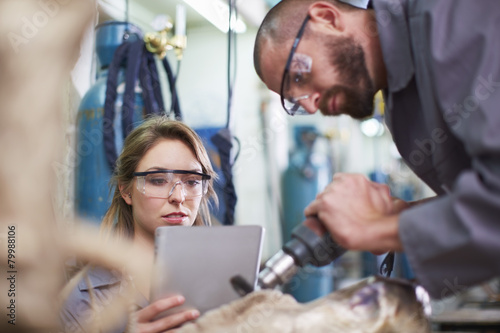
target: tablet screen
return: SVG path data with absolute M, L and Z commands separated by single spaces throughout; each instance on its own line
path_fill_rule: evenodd
M 244 278 L 255 287 L 259 271 L 264 230 L 261 226 L 228 226 L 198 227 L 170 226 L 157 228 L 155 236 L 155 265 L 150 298 L 151 302 L 175 294 L 182 294 L 186 300 L 184 305 L 161 314 L 174 313 L 187 308 L 197 308 L 201 314 L 237 299 L 240 297 L 229 282 L 231 278 L 238 275 Z

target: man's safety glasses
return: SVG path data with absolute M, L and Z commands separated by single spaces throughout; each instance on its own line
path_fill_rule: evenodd
M 302 24 L 294 41 L 286 64 L 282 79 L 280 93 L 281 103 L 286 112 L 291 116 L 298 115 L 305 115 L 310 114 L 301 106 L 299 102 L 310 97 L 310 94 L 303 94 L 302 87 L 308 81 L 306 76 L 308 76 L 311 70 L 312 64 L 312 58 L 303 54 L 296 54 L 295 52 L 305 30 L 306 25 L 311 16 L 307 15 Z
M 205 195 L 208 189 L 208 180 L 212 177 L 209 175 L 193 171 L 179 170 L 154 170 L 156 171 L 139 172 L 135 172 L 134 175 L 137 179 L 136 185 L 137 189 L 147 197 L 154 198 L 162 198 L 166 199 L 170 197 L 174 191 L 177 185 L 179 185 L 186 200 Z

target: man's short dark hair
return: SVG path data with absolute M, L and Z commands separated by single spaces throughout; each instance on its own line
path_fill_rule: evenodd
M 310 5 L 319 0 L 282 0 L 269 11 L 262 22 L 257 33 L 254 48 L 254 66 L 256 71 L 260 78 L 262 78 L 260 59 L 264 42 L 268 40 L 277 45 L 283 44 L 294 38 L 307 14 L 308 9 Z M 356 9 L 345 3 L 335 0 L 323 0 L 335 5 L 340 9 L 346 11 Z M 304 35 L 307 36 L 307 26 Z

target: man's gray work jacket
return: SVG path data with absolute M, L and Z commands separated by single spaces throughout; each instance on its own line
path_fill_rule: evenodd
M 384 92 L 386 107 L 386 121 L 400 154 L 410 168 L 439 195 L 436 199 L 403 212 L 400 218 L 400 235 L 406 254 L 419 282 L 435 298 L 451 296 L 470 286 L 500 275 L 500 15 L 500 3 L 496 0 L 471 1 L 467 0 L 374 0 L 373 4 L 376 14 L 381 45 L 388 76 L 388 87 Z

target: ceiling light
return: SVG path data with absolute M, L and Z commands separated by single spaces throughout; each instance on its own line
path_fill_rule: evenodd
M 220 0 L 184 0 L 184 2 L 191 6 L 195 10 L 206 19 L 224 33 L 228 33 L 229 23 L 228 25 L 229 17 L 229 6 L 227 2 Z M 239 18 L 237 19 L 233 14 L 231 25 L 235 32 L 242 33 L 246 31 L 246 26 L 244 22 Z

